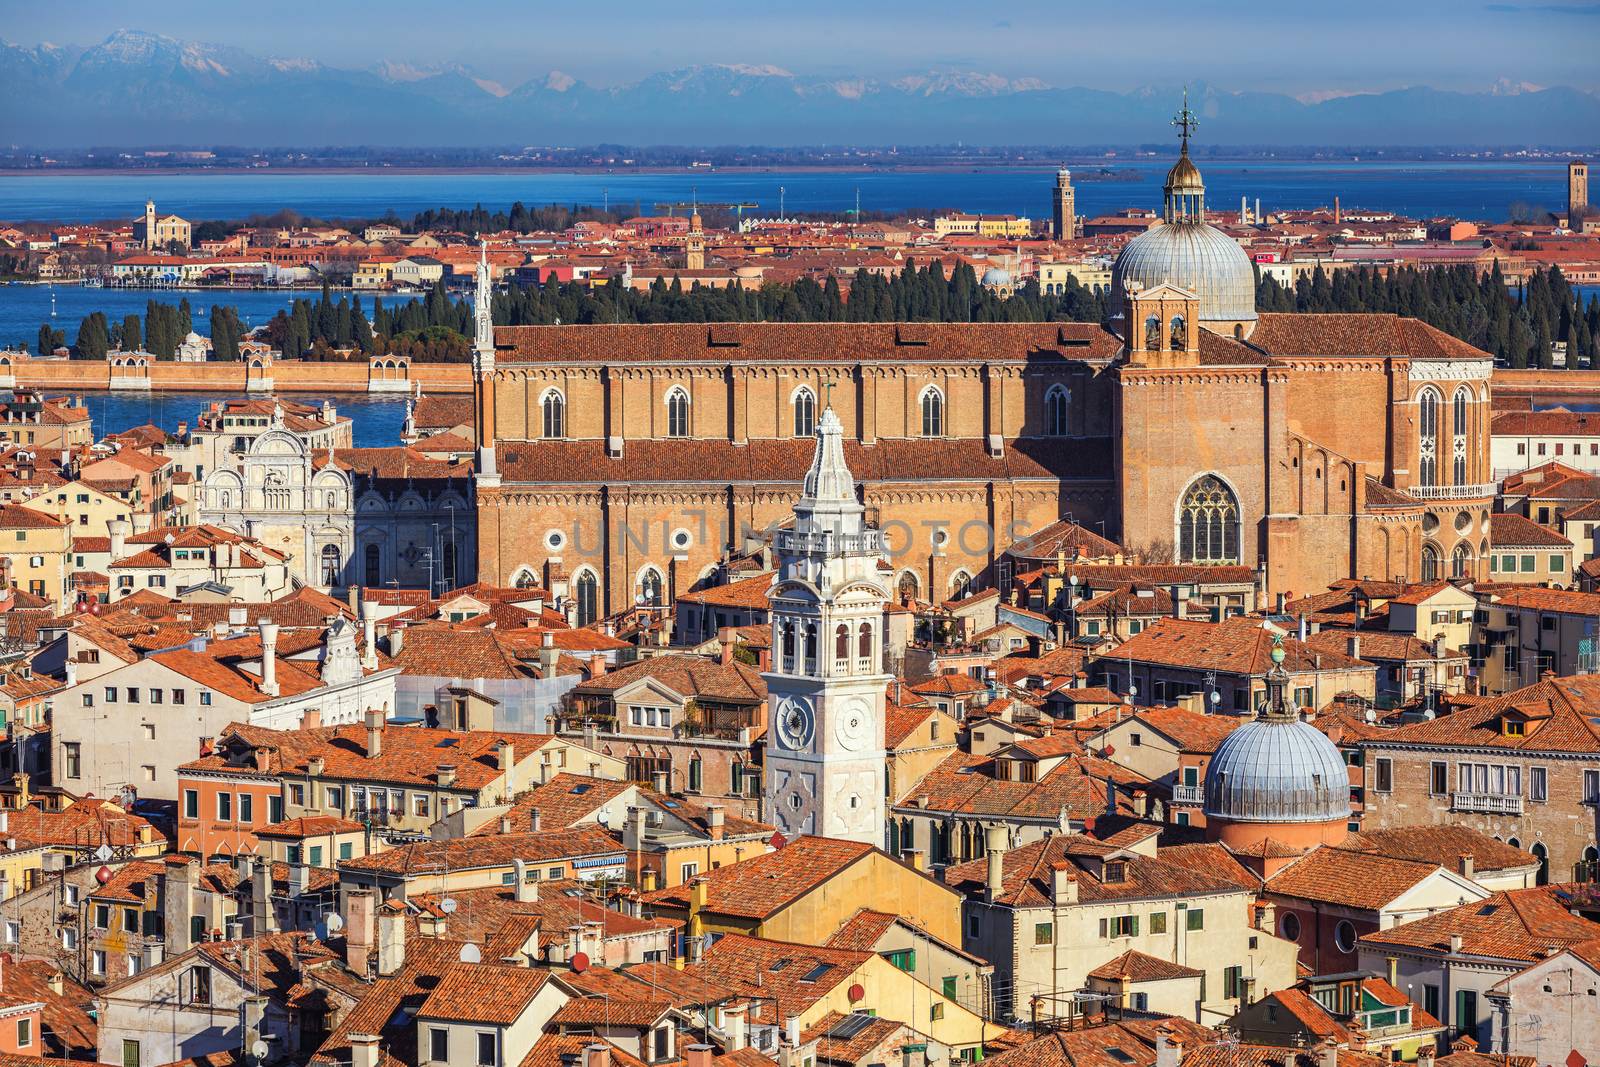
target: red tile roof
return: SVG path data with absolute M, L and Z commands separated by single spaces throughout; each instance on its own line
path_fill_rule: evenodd
M 766 919 L 787 908 L 852 865 L 875 853 L 885 862 L 896 862 L 870 845 L 814 836 L 798 836 L 778 850 L 699 874 L 707 889 L 706 912 L 753 919 Z M 644 895 L 646 903 L 678 909 L 688 909 L 690 889 L 688 885 L 663 888 Z

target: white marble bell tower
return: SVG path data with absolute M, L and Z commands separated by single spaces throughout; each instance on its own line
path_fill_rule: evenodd
M 883 631 L 888 593 L 877 567 L 886 552 L 882 532 L 867 527 L 844 456 L 842 424 L 830 405 L 817 421 L 815 454 L 794 512 L 795 525 L 776 534 L 777 574 L 769 595 L 773 633 L 772 669 L 763 676 L 768 686 L 769 729 L 765 763 L 765 818 L 789 837 L 806 834 L 858 841 L 882 847 L 886 835 L 885 697 L 890 678 L 883 670 Z

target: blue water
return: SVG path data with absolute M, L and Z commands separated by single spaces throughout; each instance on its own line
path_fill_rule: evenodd
M 143 321 L 148 300 L 175 305 L 185 298 L 189 301 L 195 330 L 209 336 L 208 316 L 212 304 L 236 306 L 247 326 L 265 325 L 279 310 L 286 310 L 294 298 L 318 300 L 320 290 L 156 290 L 89 288 L 77 285 L 14 285 L 0 286 L 0 348 L 26 340 L 30 351 L 36 351 L 39 326 L 46 321 L 66 333 L 68 344 L 74 343 L 79 325 L 84 317 L 94 311 L 104 311 L 109 322 L 118 323 L 128 314 L 138 314 Z M 362 307 L 370 317 L 373 306 L 372 294 L 362 294 Z M 390 295 L 384 303 L 391 307 L 410 298 Z
M 199 412 L 214 401 L 237 398 L 239 394 L 179 393 L 154 392 L 149 394 L 93 393 L 82 394 L 92 418 L 96 438 L 143 424 L 153 424 L 174 432 L 180 420 L 193 425 Z M 357 394 L 333 394 L 328 397 L 334 404 L 339 414 L 352 417 L 354 445 L 358 447 L 379 447 L 399 444 L 405 416 L 404 397 Z M 286 394 L 284 399 L 304 404 L 319 404 L 322 398 L 298 394 Z
M 858 189 L 862 209 L 890 211 L 938 207 L 1047 217 L 1053 169 L 976 169 L 968 170 L 827 172 L 742 170 L 657 173 L 327 172 L 126 173 L 83 175 L 27 174 L 0 177 L 0 220 L 92 221 L 135 217 L 148 197 L 162 209 L 193 219 L 234 218 L 286 209 L 322 218 L 371 217 L 392 209 L 403 216 L 435 206 L 505 208 L 518 199 L 528 205 L 608 203 L 650 213 L 657 201 L 754 202 L 765 215 L 777 212 L 781 198 L 786 210 L 844 212 L 854 205 Z M 1330 205 L 1337 195 L 1344 206 L 1393 210 L 1406 215 L 1504 219 L 1509 203 L 1520 200 L 1554 209 L 1565 204 L 1565 169 L 1559 162 L 1231 162 L 1201 161 L 1213 211 L 1236 211 L 1241 194 L 1270 210 Z M 1112 169 L 1134 175 L 1123 181 L 1078 181 L 1077 200 L 1079 213 L 1094 216 L 1129 206 L 1158 207 L 1161 181 L 1172 160 L 1101 160 Z M 1079 164 L 1074 171 L 1085 174 L 1099 164 Z

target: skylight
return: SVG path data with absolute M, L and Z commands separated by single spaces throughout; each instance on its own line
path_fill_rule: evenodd
M 833 969 L 833 965 L 828 963 L 821 963 L 815 966 L 800 979 L 802 982 L 811 983 L 816 981 L 828 972 Z

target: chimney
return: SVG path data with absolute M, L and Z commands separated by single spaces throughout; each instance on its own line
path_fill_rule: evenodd
M 379 1060 L 379 1036 L 374 1034 L 360 1033 L 352 1033 L 349 1038 L 351 1049 L 351 1067 L 377 1067 Z
M 405 918 L 403 914 L 386 909 L 378 918 L 378 973 L 380 977 L 391 977 L 404 966 L 406 949 L 405 940 Z
M 926 850 L 911 848 L 912 849 L 901 849 L 903 858 L 916 870 L 925 872 L 927 868 Z
M 391 626 L 387 632 L 388 646 L 388 653 L 391 658 L 397 657 L 402 653 L 404 638 L 404 626 Z
M 114 562 L 125 557 L 125 543 L 131 526 L 126 520 L 109 520 L 107 526 L 109 541 L 110 560 Z
M 985 899 L 992 903 L 1003 893 L 1003 859 L 1008 846 L 1008 832 L 1004 826 L 991 826 L 984 831 L 987 863 Z
M 559 650 L 555 647 L 553 630 L 544 630 L 540 636 L 540 674 L 542 678 L 547 680 L 555 677 L 559 658 Z
M 250 932 L 251 936 L 261 936 L 275 932 L 277 915 L 271 898 L 273 886 L 272 869 L 271 864 L 261 858 L 251 861 L 251 869 L 249 874 L 251 898 L 252 926 Z
M 1458 873 L 1464 878 L 1472 881 L 1475 877 L 1475 860 L 1473 854 L 1465 852 L 1458 854 Z
M 589 659 L 589 672 L 591 680 L 601 677 L 606 672 L 606 664 L 604 654 L 596 652 L 591 655 Z
M 711 1067 L 712 1059 L 712 1047 L 707 1044 L 694 1044 L 687 1047 L 685 1061 L 687 1067 Z
M 242 631 L 248 624 L 248 609 L 242 606 L 234 606 L 229 608 L 229 627 L 235 631 Z
M 1463 937 L 1459 934 L 1451 934 L 1449 937 L 1449 951 L 1451 955 L 1457 955 L 1462 952 L 1463 944 Z
M 64 993 L 64 977 L 61 971 L 55 970 L 47 977 L 47 985 L 54 996 L 61 997 Z
M 305 710 L 302 714 L 300 729 L 305 730 L 319 729 L 322 725 L 321 720 L 321 712 L 319 708 L 311 708 Z
M 748 1044 L 748 1004 L 730 1004 L 722 1009 L 723 1030 L 726 1050 L 730 1053 L 743 1049 Z
M 725 833 L 725 813 L 723 807 L 719 805 L 712 805 L 707 808 L 708 837 L 714 841 L 721 841 Z
M 1155 1067 L 1180 1067 L 1183 1054 L 1183 1047 L 1181 1042 L 1164 1026 L 1157 1031 L 1158 1038 L 1156 1052 Z
M 376 902 L 375 892 L 370 889 L 357 889 L 349 893 L 346 906 L 346 965 L 353 972 L 364 979 L 368 974 L 370 952 L 373 946 Z
M 1416 1050 L 1416 1067 L 1433 1067 L 1436 1053 L 1436 1043 L 1432 1040 L 1425 1040 Z
M 167 859 L 164 874 L 164 888 L 161 894 L 164 926 L 174 940 L 175 950 L 182 951 L 190 947 L 189 937 L 190 921 L 193 914 L 193 887 L 199 864 L 193 857 L 174 856 Z
M 790 1014 L 785 1017 L 785 1034 L 788 1045 L 792 1048 L 798 1048 L 801 1043 L 801 1035 L 800 1016 L 796 1014 Z
M 1064 861 L 1058 861 L 1052 865 L 1052 899 L 1056 905 L 1074 905 L 1078 903 L 1079 889 L 1075 871 L 1071 863 Z
M 379 709 L 367 709 L 364 715 L 366 733 L 365 752 L 367 759 L 374 759 L 380 756 L 382 751 L 382 743 L 385 718 L 383 710 Z
M 1316 1053 L 1317 1067 L 1338 1067 L 1339 1047 L 1332 1039 L 1326 1039 L 1317 1046 Z
M 1389 956 L 1385 958 L 1386 978 L 1388 984 L 1398 989 L 1398 967 L 1399 959 L 1395 956 Z
M 371 601 L 365 601 L 361 606 L 364 645 L 362 657 L 362 667 L 367 670 L 375 670 L 378 666 L 376 635 L 376 617 L 375 608 Z
M 269 619 L 263 618 L 258 625 L 262 649 L 260 690 L 268 696 L 279 696 L 279 689 L 276 677 L 276 650 L 279 627 Z
M 582 1067 L 611 1067 L 610 1046 L 598 1041 L 585 1046 L 583 1053 L 583 1062 Z
M 496 743 L 494 751 L 497 769 L 504 773 L 509 773 L 515 765 L 515 745 L 508 739 L 503 738 Z M 509 792 L 511 784 L 509 781 L 507 787 Z
M 652 784 L 655 791 L 663 795 L 668 794 L 670 785 L 669 777 L 670 771 L 658 770 L 652 773 Z
M 530 832 L 540 832 L 542 829 L 542 815 L 540 809 L 536 807 L 529 808 L 529 828 Z
M 452 764 L 439 764 L 436 769 L 437 785 L 441 788 L 449 788 L 454 786 L 456 778 L 456 767 Z
M 1347 654 L 1350 658 L 1359 659 L 1361 654 L 1361 640 L 1359 635 L 1352 635 L 1347 638 Z
M 725 666 L 733 663 L 735 643 L 734 638 L 734 628 L 730 626 L 724 626 L 718 630 L 718 638 L 720 647 L 719 658 L 720 663 Z
M 538 886 L 536 882 L 529 881 L 527 877 L 527 865 L 525 861 L 519 858 L 513 860 L 514 876 L 515 880 L 514 889 L 514 900 L 519 903 L 534 902 L 538 900 Z

